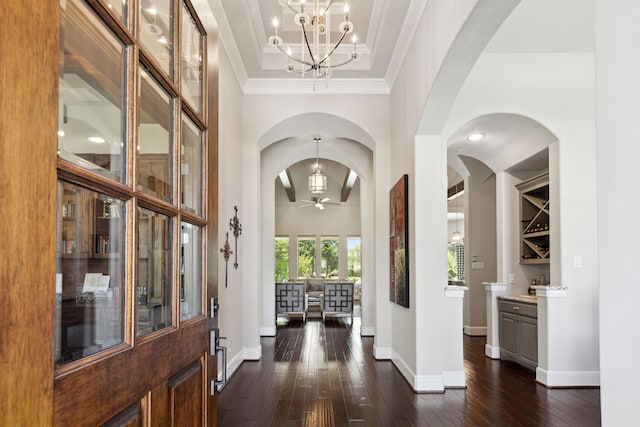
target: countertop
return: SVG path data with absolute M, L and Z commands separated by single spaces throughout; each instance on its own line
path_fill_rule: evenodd
M 501 300 L 506 300 L 519 302 L 524 303 L 528 303 L 537 304 L 537 296 L 533 295 L 520 295 L 518 296 L 499 296 L 498 299 Z

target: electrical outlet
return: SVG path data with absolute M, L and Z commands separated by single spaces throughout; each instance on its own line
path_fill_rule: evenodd
M 515 284 L 516 282 L 516 275 L 512 273 L 508 274 L 508 283 L 511 284 Z
M 582 257 L 580 256 L 574 256 L 573 259 L 573 267 L 576 268 L 582 268 Z

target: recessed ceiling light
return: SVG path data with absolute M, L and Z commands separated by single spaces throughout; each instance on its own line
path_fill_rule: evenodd
M 467 138 L 468 141 L 477 141 L 482 140 L 485 136 L 485 134 L 483 133 L 472 133 L 474 134 L 470 134 Z
M 88 138 L 89 141 L 94 143 L 101 144 L 106 142 L 106 140 L 100 137 L 94 136 Z

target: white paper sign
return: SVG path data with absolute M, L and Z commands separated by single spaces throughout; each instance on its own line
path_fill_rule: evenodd
M 83 293 L 90 292 L 102 292 L 106 291 L 108 286 L 109 280 L 109 276 L 106 276 L 106 288 L 104 285 L 104 281 L 102 273 L 86 273 L 85 276 L 83 288 Z

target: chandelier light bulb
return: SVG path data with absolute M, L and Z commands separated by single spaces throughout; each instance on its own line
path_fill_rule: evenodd
M 279 21 L 278 23 L 278 21 L 277 17 L 274 16 L 272 23 L 274 28 L 277 29 Z
M 356 34 L 355 33 L 352 37 L 352 43 L 356 44 L 358 39 Z
M 344 5 L 344 13 L 347 14 L 348 14 L 350 10 L 349 5 L 350 4 L 346 3 Z

